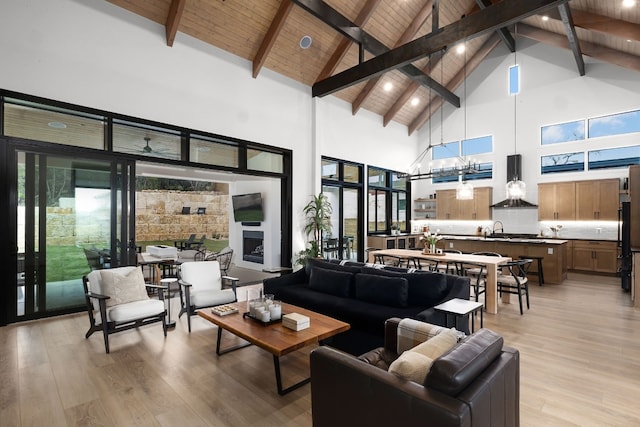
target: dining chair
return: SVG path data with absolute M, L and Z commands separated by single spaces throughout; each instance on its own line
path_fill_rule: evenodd
M 502 274 L 498 274 L 497 281 L 497 286 L 498 294 L 506 293 L 518 295 L 520 314 L 523 315 L 523 309 L 522 298 L 524 293 L 526 300 L 527 309 L 530 308 L 528 281 L 527 275 L 529 267 L 533 261 L 532 259 L 519 259 L 504 263 L 500 266 L 504 273 Z

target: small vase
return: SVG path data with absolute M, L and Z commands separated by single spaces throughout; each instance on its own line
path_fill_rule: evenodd
M 434 254 L 436 253 L 436 245 L 434 244 L 430 244 L 429 249 L 429 253 Z

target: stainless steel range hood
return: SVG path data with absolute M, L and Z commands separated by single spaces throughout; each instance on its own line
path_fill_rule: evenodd
M 516 154 L 507 156 L 507 183 L 515 179 L 522 179 L 521 162 L 521 155 Z M 536 208 L 538 206 L 523 199 L 506 199 L 490 206 L 493 208 Z

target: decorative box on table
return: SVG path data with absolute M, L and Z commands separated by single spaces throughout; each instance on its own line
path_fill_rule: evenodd
M 146 247 L 148 253 L 152 256 L 159 258 L 177 258 L 177 248 L 172 246 L 158 245 L 156 246 L 150 245 Z
M 282 325 L 292 330 L 299 331 L 310 327 L 310 321 L 309 317 L 296 313 L 290 313 L 282 316 Z

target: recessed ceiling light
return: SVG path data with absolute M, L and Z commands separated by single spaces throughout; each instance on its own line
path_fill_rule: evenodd
M 56 121 L 53 121 L 48 123 L 48 126 L 55 129 L 63 129 L 67 128 L 67 125 L 64 123 Z
M 384 90 L 388 92 L 393 88 L 393 84 L 390 82 L 386 82 L 383 87 Z
M 549 19 L 550 18 L 546 15 L 543 15 L 541 19 L 543 20 L 541 21 L 548 21 Z
M 466 49 L 466 45 L 464 42 L 457 44 L 456 51 L 459 55 L 460 54 L 464 53 Z
M 622 2 L 622 6 L 626 8 L 628 8 L 632 7 L 636 5 L 636 0 L 623 0 Z
M 303 49 L 307 49 L 311 46 L 312 42 L 312 38 L 310 36 L 306 35 L 301 38 L 299 43 L 301 48 Z
M 415 107 L 416 106 L 418 105 L 420 101 L 419 98 L 415 97 L 411 100 L 411 105 Z

